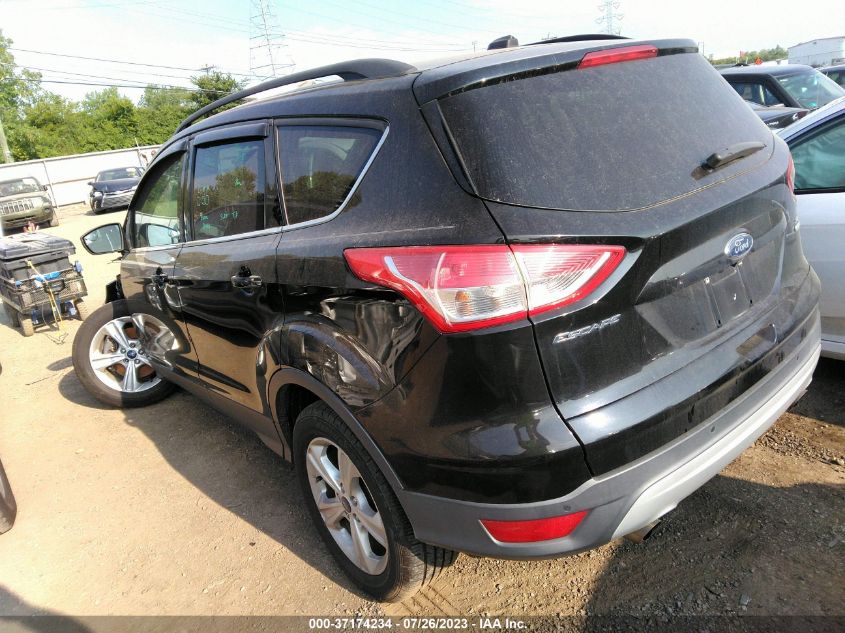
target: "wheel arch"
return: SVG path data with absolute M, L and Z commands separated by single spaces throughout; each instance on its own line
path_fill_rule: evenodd
M 397 498 L 401 498 L 400 492 L 405 488 L 393 469 L 373 439 L 342 400 L 325 385 L 309 374 L 296 368 L 287 367 L 279 370 L 273 375 L 268 386 L 269 402 L 273 417 L 279 426 L 279 431 L 285 445 L 286 458 L 293 462 L 292 445 L 292 434 L 296 415 L 312 402 L 321 401 L 330 407 L 351 430 L 381 471 Z

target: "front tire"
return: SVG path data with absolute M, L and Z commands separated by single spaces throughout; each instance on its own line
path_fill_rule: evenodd
M 49 227 L 55 227 L 59 226 L 59 220 L 55 208 L 52 212 L 51 217 L 49 221 Z
M 423 543 L 415 539 L 412 527 L 388 483 L 372 459 L 346 424 L 324 402 L 317 402 L 305 408 L 298 417 L 293 430 L 293 446 L 295 467 L 309 513 L 322 539 L 348 577 L 361 589 L 376 600 L 394 602 L 407 598 L 437 577 L 442 569 L 452 564 L 457 556 L 455 552 Z
M 92 312 L 83 322 L 76 334 L 73 344 L 72 357 L 76 375 L 89 393 L 101 402 L 110 406 L 126 408 L 146 406 L 162 400 L 174 390 L 175 386 L 158 376 L 149 361 L 141 342 L 139 333 L 124 300 L 119 300 L 105 305 Z

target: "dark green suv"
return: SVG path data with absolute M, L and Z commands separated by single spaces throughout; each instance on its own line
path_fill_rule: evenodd
M 58 226 L 58 218 L 51 200 L 47 193 L 47 187 L 40 184 L 36 179 L 29 177 L 0 181 L 0 220 L 3 230 L 25 226 L 30 222 L 37 224 L 47 223 L 51 226 Z

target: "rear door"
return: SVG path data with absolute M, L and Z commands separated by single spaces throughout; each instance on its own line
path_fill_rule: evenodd
M 165 149 L 140 184 L 126 220 L 126 230 L 131 249 L 121 262 L 121 285 L 133 317 L 133 324 L 126 323 L 125 329 L 138 328 L 141 332 L 126 332 L 129 338 L 141 337 L 147 357 L 163 374 L 172 373 L 189 380 L 197 380 L 198 357 L 182 321 L 179 294 L 171 279 L 176 259 L 184 242 L 184 213 L 187 172 L 186 144 L 182 143 Z M 136 369 L 144 374 L 143 362 Z
M 262 414 L 268 414 L 264 400 L 268 368 L 272 368 L 270 337 L 283 318 L 282 300 L 276 285 L 275 253 L 281 234 L 279 210 L 267 124 L 262 122 L 234 126 L 201 133 L 191 143 L 191 177 L 186 214 L 188 239 L 177 258 L 173 278 L 178 285 L 182 311 L 190 335 L 200 353 L 199 375 L 213 394 Z

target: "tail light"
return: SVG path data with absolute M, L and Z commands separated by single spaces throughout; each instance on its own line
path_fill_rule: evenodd
M 658 53 L 658 49 L 652 45 L 635 45 L 631 46 L 613 48 L 589 52 L 581 60 L 578 65 L 578 69 L 581 69 L 603 65 L 622 62 L 656 57 Z
M 349 266 L 357 277 L 395 290 L 407 298 L 443 333 L 473 330 L 518 320 L 578 301 L 586 297 L 605 280 L 624 258 L 625 249 L 619 246 L 549 245 L 522 245 L 509 247 L 505 245 L 473 246 L 438 246 L 347 249 L 344 253 Z
M 586 510 L 572 514 L 535 520 L 513 521 L 502 521 L 482 519 L 481 523 L 490 535 L 499 542 L 516 543 L 537 542 L 561 538 L 570 534 L 577 527 L 587 514 Z
M 793 159 L 790 153 L 788 161 L 788 166 L 786 174 L 786 184 L 791 194 L 794 196 L 795 169 L 795 168 Z

